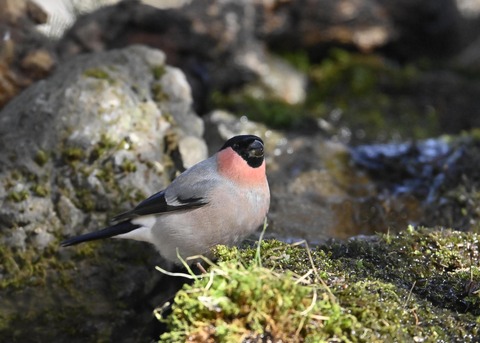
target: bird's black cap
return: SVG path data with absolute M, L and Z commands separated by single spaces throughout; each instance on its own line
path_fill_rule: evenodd
M 236 152 L 247 162 L 250 167 L 256 168 L 262 165 L 264 158 L 264 144 L 262 139 L 257 136 L 253 135 L 240 135 L 231 138 L 225 142 L 220 151 L 230 147 Z

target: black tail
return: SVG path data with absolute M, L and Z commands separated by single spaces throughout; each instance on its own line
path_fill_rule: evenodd
M 112 237 L 118 235 L 127 233 L 136 229 L 140 227 L 140 225 L 133 224 L 129 221 L 125 221 L 103 229 L 99 231 L 89 233 L 68 239 L 60 243 L 62 247 L 66 247 L 78 244 L 84 242 L 106 238 Z

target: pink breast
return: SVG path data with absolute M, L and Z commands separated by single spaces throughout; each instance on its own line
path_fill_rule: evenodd
M 256 168 L 249 166 L 248 163 L 231 148 L 227 148 L 219 152 L 217 156 L 218 170 L 220 174 L 241 185 L 251 185 L 266 183 L 265 165 L 265 161 L 263 161 L 262 165 Z

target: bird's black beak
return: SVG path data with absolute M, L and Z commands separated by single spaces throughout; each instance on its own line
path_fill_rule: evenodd
M 255 140 L 249 145 L 248 149 L 248 153 L 250 157 L 263 157 L 264 155 L 264 145 L 259 140 Z

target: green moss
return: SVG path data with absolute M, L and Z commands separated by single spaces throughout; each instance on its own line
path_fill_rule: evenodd
M 31 190 L 32 191 L 34 195 L 41 197 L 45 197 L 49 194 L 49 190 L 46 185 L 44 185 L 36 183 L 37 184 L 32 185 Z
M 21 202 L 25 200 L 32 194 L 36 196 L 43 197 L 47 196 L 49 194 L 48 181 L 48 175 L 39 176 L 27 170 L 16 169 L 11 171 L 9 176 L 8 176 L 3 180 L 6 191 L 10 191 L 7 196 L 7 199 L 14 202 Z M 19 184 L 25 185 L 23 190 L 19 191 L 15 191 L 15 186 Z
M 112 79 L 108 72 L 102 69 L 98 68 L 94 68 L 86 70 L 85 70 L 83 74 L 84 76 L 97 79 L 106 80 L 110 82 L 112 81 Z
M 124 159 L 120 165 L 115 165 L 113 157 L 118 151 L 132 149 L 133 143 L 126 138 L 119 141 L 114 141 L 108 135 L 103 134 L 97 142 L 85 150 L 75 147 L 68 146 L 63 149 L 62 154 L 63 161 L 67 162 L 68 168 L 67 172 L 75 176 L 71 176 L 73 192 L 64 192 L 64 194 L 72 200 L 76 207 L 88 212 L 97 211 L 105 211 L 107 208 L 112 211 L 118 208 L 124 210 L 126 203 L 133 203 L 134 200 L 139 198 L 138 193 L 134 190 L 125 190 L 120 187 L 119 179 L 126 173 L 133 173 L 137 171 L 138 163 L 135 159 Z M 108 202 L 103 199 L 99 202 L 97 188 L 94 184 L 95 180 L 89 177 L 95 177 L 109 193 Z
M 173 314 L 167 321 L 175 330 L 160 337 L 162 342 L 177 342 L 189 340 L 207 342 L 239 342 L 250 339 L 255 340 L 261 337 L 272 337 L 276 341 L 288 341 L 302 337 L 307 341 L 316 338 L 326 340 L 333 332 L 346 328 L 353 331 L 357 323 L 353 317 L 347 314 L 342 314 L 342 310 L 325 287 L 304 285 L 299 278 L 289 272 L 278 274 L 268 269 L 253 265 L 246 267 L 239 263 L 221 263 L 210 271 L 210 277 L 199 280 L 192 286 L 186 286 L 177 294 L 173 308 Z M 325 332 L 318 332 L 318 327 L 323 327 Z
M 159 65 L 154 67 L 151 69 L 155 80 L 159 80 L 165 75 L 166 71 L 165 66 L 163 65 Z
M 0 336 L 4 342 L 21 342 L 30 341 L 32 336 L 38 341 L 70 341 L 107 342 L 112 340 L 113 330 L 112 319 L 105 313 L 114 313 L 116 307 L 126 306 L 122 300 L 117 299 L 113 292 L 102 294 L 105 290 L 101 285 L 101 276 L 97 275 L 93 284 L 85 280 L 89 274 L 84 272 L 85 264 L 91 264 L 89 268 L 96 268 L 100 265 L 104 267 L 111 262 L 111 266 L 105 269 L 109 272 L 118 265 L 118 259 L 111 257 L 116 255 L 114 250 L 101 254 L 101 244 L 91 243 L 72 248 L 65 249 L 63 257 L 58 253 L 58 241 L 53 243 L 46 249 L 40 251 L 27 244 L 26 250 L 22 251 L 0 246 L 0 273 L 2 277 L 0 281 Z M 93 329 L 84 318 L 95 318 L 96 323 L 107 322 L 104 329 L 102 324 Z M 137 251 L 137 256 L 142 251 Z M 60 300 L 62 306 L 58 305 Z
M 414 292 L 430 301 L 435 305 L 461 312 L 466 311 L 471 312 L 475 315 L 480 315 L 480 311 L 468 301 L 465 287 L 468 281 L 457 272 L 466 269 L 475 273 L 478 268 L 473 257 L 478 256 L 479 244 L 479 238 L 477 234 L 446 230 L 434 231 L 426 229 L 414 229 L 410 227 L 407 231 L 400 233 L 394 237 L 379 236 L 379 241 L 370 244 L 360 241 L 345 245 L 334 245 L 330 249 L 334 256 L 338 257 L 359 275 L 379 278 L 402 286 L 407 289 L 414 286 Z M 362 259 L 362 267 L 358 268 L 354 261 Z
M 40 252 L 31 247 L 23 251 L 4 246 L 0 246 L 0 258 L 2 261 L 1 272 L 3 276 L 0 280 L 0 290 L 7 288 L 13 289 L 20 288 L 27 286 L 40 286 L 45 284 L 48 270 L 54 269 L 60 271 L 66 268 L 72 268 L 73 264 L 70 262 L 60 262 L 55 254 L 56 248 L 53 242 L 49 247 Z
M 44 166 L 48 161 L 49 157 L 48 153 L 43 150 L 39 150 L 35 156 L 34 161 L 40 166 Z
M 299 51 L 291 52 L 293 51 L 290 51 L 286 52 L 282 52 L 279 56 L 287 61 L 296 68 L 301 71 L 305 73 L 309 73 L 308 72 L 311 67 L 311 64 L 307 53 L 303 51 Z
M 19 170 L 13 170 L 10 175 L 13 180 L 18 180 L 20 179 L 22 174 L 21 173 Z
M 25 200 L 29 197 L 29 192 L 26 190 L 23 190 L 19 191 L 13 191 L 8 194 L 7 199 L 14 202 L 21 202 Z
M 110 151 L 117 146 L 119 145 L 116 143 L 105 134 L 102 134 L 100 140 L 92 147 L 89 158 L 91 162 L 92 162 L 103 156 L 106 153 Z
M 166 122 L 171 124 L 175 126 L 177 125 L 175 118 L 172 114 L 172 113 L 166 111 L 161 114 Z
M 155 101 L 161 103 L 169 100 L 169 97 L 167 93 L 165 93 L 161 84 L 157 82 L 155 82 L 154 84 L 153 82 L 151 89 L 154 102 Z
M 96 201 L 95 190 L 91 188 L 86 180 L 93 172 L 98 171 L 96 175 L 98 179 L 104 182 L 110 182 L 114 179 L 111 160 L 110 162 L 105 160 L 106 155 L 116 144 L 105 135 L 102 135 L 99 141 L 94 144 L 90 149 L 84 149 L 73 146 L 65 146 L 61 154 L 63 161 L 70 167 L 68 172 L 77 176 L 72 178 L 73 194 L 66 194 L 72 200 L 76 207 L 87 212 L 93 211 L 97 208 Z
M 210 100 L 213 107 L 221 108 L 225 108 L 241 115 L 246 115 L 249 119 L 266 123 L 275 128 L 282 128 L 294 126 L 298 124 L 308 116 L 302 105 L 292 105 L 280 100 L 272 98 L 268 99 L 263 98 L 259 99 L 245 94 L 237 94 L 225 95 L 219 92 L 212 92 Z
M 426 138 L 439 134 L 438 119 L 439 115 L 432 107 L 426 111 L 423 105 L 419 105 L 412 100 L 411 93 L 421 75 L 419 70 L 412 65 L 401 66 L 389 63 L 380 56 L 352 53 L 338 49 L 332 49 L 329 58 L 324 59 L 320 64 L 311 66 L 309 73 L 312 82 L 308 96 L 306 106 L 315 117 L 325 119 L 330 125 L 329 130 L 340 130 L 344 125 L 352 131 L 352 139 L 385 140 L 397 136 L 413 138 Z
M 172 315 L 166 320 L 172 331 L 161 338 L 166 342 L 193 336 L 203 341 L 230 342 L 269 336 L 274 341 L 299 336 L 294 341 L 319 342 L 333 341 L 352 342 L 417 341 L 428 342 L 473 342 L 480 333 L 478 323 L 480 317 L 478 293 L 480 272 L 477 260 L 479 245 L 479 235 L 448 230 L 410 229 L 397 235 L 379 235 L 374 239 L 363 240 L 359 239 L 341 243 L 332 242 L 311 250 L 299 245 L 290 245 L 276 241 L 262 241 L 261 246 L 261 267 L 258 263 L 257 250 L 251 246 L 244 249 L 217 247 L 215 253 L 219 260 L 219 266 L 212 269 L 208 277 L 197 281 L 177 294 Z M 300 331 L 294 313 L 302 312 L 298 292 L 311 301 L 315 291 L 318 299 L 312 306 L 302 303 L 311 310 Z M 302 291 L 285 288 L 293 279 Z M 290 322 L 286 323 L 276 313 L 289 313 Z M 263 314 L 264 321 L 252 320 L 259 313 Z M 319 317 L 329 318 L 315 323 Z M 267 290 L 280 290 L 271 294 Z
M 131 160 L 124 159 L 121 164 L 120 168 L 122 172 L 131 173 L 136 171 L 137 169 L 137 167 L 134 161 L 129 161 Z
M 81 160 L 85 157 L 85 152 L 83 149 L 76 147 L 66 147 L 62 152 L 62 156 L 65 161 L 69 163 L 72 163 Z
M 112 186 L 115 182 L 116 181 L 114 169 L 111 161 L 109 161 L 102 166 L 102 168 L 97 171 L 96 175 L 98 179 Z
M 95 209 L 96 205 L 95 203 L 95 199 L 89 190 L 87 189 L 81 188 L 79 187 L 75 189 L 76 200 L 75 198 L 73 201 L 76 207 L 81 209 L 85 211 L 86 212 L 91 212 Z

